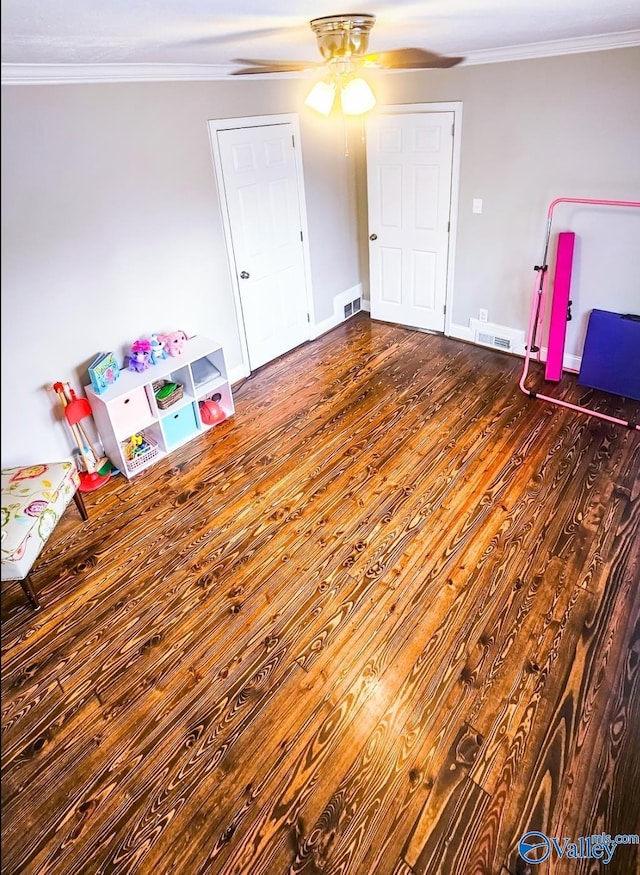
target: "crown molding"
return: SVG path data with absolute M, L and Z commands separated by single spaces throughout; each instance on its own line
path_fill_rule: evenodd
M 1 64 L 2 84 L 78 84 L 228 80 L 237 67 L 229 65 L 163 64 Z M 640 45 L 640 29 L 588 37 L 549 41 L 487 50 L 468 52 L 462 65 L 482 64 L 523 60 L 630 47 Z M 277 78 L 307 78 L 309 74 L 305 71 L 298 73 L 279 73 Z M 265 75 L 255 74 L 252 78 L 272 78 L 274 74 Z
M 464 64 L 480 64 L 523 60 L 631 47 L 640 45 L 640 30 L 631 30 L 623 32 L 604 34 L 595 36 L 549 41 L 494 49 L 468 52 L 465 58 Z
M 2 64 L 2 84 L 78 84 L 189 81 L 201 81 L 227 79 L 238 66 L 227 65 L 171 64 L 112 64 Z

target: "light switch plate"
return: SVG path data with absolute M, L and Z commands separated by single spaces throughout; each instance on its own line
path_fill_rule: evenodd
M 481 198 L 473 198 L 472 210 L 474 214 L 482 214 L 483 203 Z

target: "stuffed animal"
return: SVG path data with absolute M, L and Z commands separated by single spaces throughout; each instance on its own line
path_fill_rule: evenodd
M 165 342 L 155 333 L 151 335 L 151 357 L 150 361 L 153 366 L 161 359 L 167 359 L 167 354 L 165 350 Z
M 171 356 L 177 356 L 181 354 L 183 349 L 184 343 L 188 338 L 184 331 L 176 331 L 171 333 L 158 335 L 158 339 L 165 344 L 165 351 Z
M 149 367 L 151 356 L 151 342 L 147 339 L 138 339 L 132 345 L 128 365 L 128 370 L 136 372 L 143 372 Z

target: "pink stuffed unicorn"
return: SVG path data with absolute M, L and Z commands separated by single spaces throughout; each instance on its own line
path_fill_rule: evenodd
M 171 333 L 158 335 L 158 339 L 165 344 L 164 349 L 171 356 L 177 356 L 181 354 L 183 349 L 184 343 L 188 338 L 186 333 L 183 331 L 176 331 Z

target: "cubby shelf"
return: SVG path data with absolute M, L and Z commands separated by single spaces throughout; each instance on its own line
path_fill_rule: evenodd
M 214 427 L 203 422 L 200 413 L 199 402 L 215 396 L 228 418 L 235 412 L 222 346 L 199 335 L 186 341 L 180 355 L 163 359 L 140 373 L 122 370 L 117 381 L 99 394 L 89 385 L 85 389 L 105 452 L 114 466 L 130 479 L 182 445 Z M 183 388 L 183 396 L 165 409 L 160 409 L 157 404 L 153 384 L 158 381 L 178 382 Z M 149 449 L 131 459 L 126 458 L 125 448 L 133 435 L 142 435 L 146 440 Z

